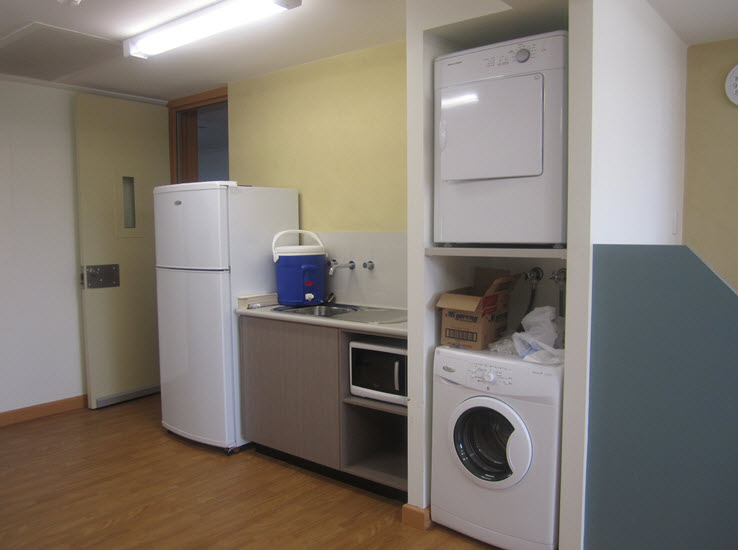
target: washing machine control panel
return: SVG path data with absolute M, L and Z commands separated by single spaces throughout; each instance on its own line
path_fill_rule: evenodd
M 511 386 L 513 383 L 513 377 L 510 369 L 504 366 L 475 363 L 467 372 L 468 374 L 466 382 L 469 387 L 488 390 L 494 386 Z
M 434 367 L 435 376 L 453 384 L 492 395 L 507 396 L 514 396 L 520 399 L 532 399 L 541 404 L 554 404 L 560 399 L 563 376 L 563 365 L 538 365 L 492 352 L 459 350 L 441 346 L 436 349 Z

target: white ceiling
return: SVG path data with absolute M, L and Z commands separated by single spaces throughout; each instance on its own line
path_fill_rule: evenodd
M 681 39 L 689 45 L 738 38 L 738 0 L 647 0 L 653 7 L 674 30 Z
M 148 59 L 124 58 L 120 42 L 126 38 L 214 2 L 214 0 L 84 0 L 77 6 L 60 4 L 57 0 L 0 0 L 0 73 L 51 81 L 57 83 L 168 100 L 214 88 L 252 76 L 380 44 L 405 40 L 405 0 L 303 0 L 301 6 L 256 23 Z M 82 50 L 92 53 L 88 63 L 81 62 Z M 48 25 L 75 32 L 60 33 Z M 72 54 L 64 60 L 65 51 Z M 33 22 L 38 24 L 22 29 Z
M 257 75 L 347 52 L 405 39 L 405 0 L 303 0 L 303 5 L 262 22 L 230 31 L 206 40 L 144 60 L 123 57 L 121 40 L 208 4 L 215 0 L 84 0 L 77 6 L 55 0 L 0 0 L 0 73 L 16 78 L 26 78 L 163 100 L 178 98 Z M 738 37 L 738 4 L 732 0 L 648 0 L 687 44 L 715 41 Z M 538 11 L 548 0 L 507 0 L 513 8 L 523 10 L 529 4 Z M 550 0 L 551 5 L 562 5 L 562 0 Z

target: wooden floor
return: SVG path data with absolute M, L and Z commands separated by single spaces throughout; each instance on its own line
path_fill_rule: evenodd
M 468 549 L 489 547 L 439 526 L 423 532 L 400 523 L 401 502 L 382 497 L 258 453 L 251 449 L 229 456 L 218 450 L 193 444 L 165 432 L 160 425 L 160 397 L 152 396 L 94 411 L 79 410 L 0 428 L 0 547 L 4 549 L 143 549 L 266 548 L 377 549 Z

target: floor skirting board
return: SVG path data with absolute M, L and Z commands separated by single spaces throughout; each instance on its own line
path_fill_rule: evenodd
M 430 508 L 423 509 L 407 503 L 402 506 L 402 523 L 415 528 L 425 530 L 431 528 Z
M 161 392 L 159 383 L 154 385 L 148 386 L 114 394 L 96 399 L 95 406 L 94 408 L 99 408 L 104 407 L 150 395 Z
M 6 426 L 18 423 L 73 410 L 87 407 L 87 394 L 73 397 L 23 408 L 8 411 L 0 413 L 0 427 Z

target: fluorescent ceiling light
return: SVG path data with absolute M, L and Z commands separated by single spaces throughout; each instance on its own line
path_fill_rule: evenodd
M 124 55 L 147 58 L 202 39 L 301 5 L 301 0 L 223 0 L 216 3 L 127 39 L 123 41 Z
M 475 92 L 466 94 L 443 98 L 441 102 L 441 107 L 444 109 L 472 103 L 476 103 L 480 100 L 478 96 Z

